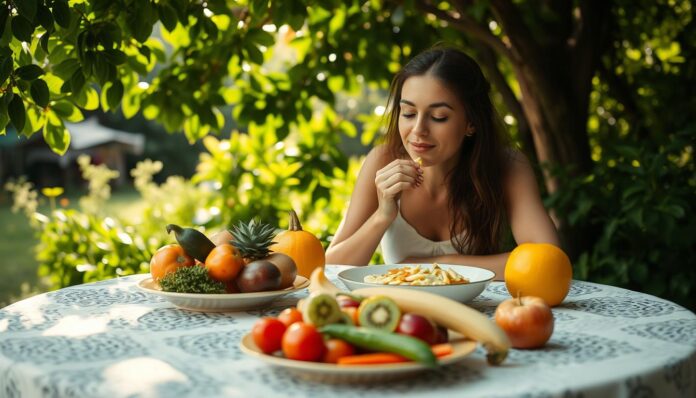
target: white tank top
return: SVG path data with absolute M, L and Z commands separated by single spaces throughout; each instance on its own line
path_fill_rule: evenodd
M 399 263 L 410 257 L 430 257 L 451 254 L 457 254 L 457 251 L 450 240 L 440 241 L 434 241 L 420 235 L 415 228 L 402 217 L 400 207 L 397 216 L 383 235 L 380 244 L 383 257 L 386 264 L 392 264 Z

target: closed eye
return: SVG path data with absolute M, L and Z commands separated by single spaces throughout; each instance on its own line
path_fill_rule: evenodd
M 448 117 L 443 117 L 439 118 L 435 117 L 431 117 L 431 119 L 435 122 L 444 122 L 448 120 Z
M 415 113 L 402 113 L 401 116 L 407 119 L 409 119 L 415 117 Z

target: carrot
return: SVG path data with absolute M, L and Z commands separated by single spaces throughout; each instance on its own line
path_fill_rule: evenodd
M 435 356 L 439 358 L 452 354 L 454 350 L 453 346 L 449 343 L 440 343 L 442 344 L 438 344 L 431 346 L 431 349 Z
M 374 353 L 362 354 L 339 357 L 337 364 L 342 365 L 357 365 L 380 364 L 407 362 L 410 360 L 400 355 L 391 353 L 381 352 L 376 352 Z
M 367 365 L 382 364 L 410 362 L 410 360 L 398 354 L 383 352 L 374 352 L 376 353 L 371 353 L 345 356 L 338 358 L 337 365 Z M 443 343 L 431 346 L 431 350 L 438 358 L 449 355 L 454 351 L 453 346 L 448 343 Z

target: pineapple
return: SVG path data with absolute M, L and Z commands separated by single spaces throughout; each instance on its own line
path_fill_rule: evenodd
M 232 232 L 233 240 L 233 244 L 247 261 L 253 261 L 268 257 L 271 251 L 268 247 L 276 242 L 272 241 L 275 236 L 275 228 L 268 224 L 261 223 L 252 219 L 249 223 L 240 222 L 233 228 Z

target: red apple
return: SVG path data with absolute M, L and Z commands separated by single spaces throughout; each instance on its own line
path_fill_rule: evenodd
M 339 295 L 336 299 L 338 303 L 340 308 L 354 307 L 357 308 L 359 307 L 360 303 L 359 301 L 352 298 L 348 296 L 343 295 Z
M 531 296 L 525 296 L 506 300 L 499 304 L 495 313 L 495 321 L 506 333 L 510 340 L 513 347 L 518 348 L 537 348 L 543 346 L 549 339 L 553 333 L 554 325 L 554 319 L 550 308 L 542 298 Z
M 396 332 L 402 334 L 418 338 L 431 345 L 436 343 L 438 337 L 436 327 L 432 321 L 425 317 L 417 314 L 409 313 L 404 313 L 401 318 L 398 326 Z

